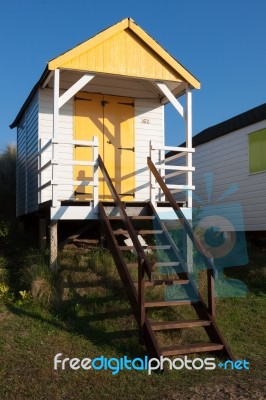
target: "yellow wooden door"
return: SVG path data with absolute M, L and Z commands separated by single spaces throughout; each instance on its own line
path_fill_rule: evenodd
M 123 97 L 108 96 L 104 96 L 104 124 L 103 147 L 103 159 L 108 172 L 115 187 L 122 200 L 127 201 L 134 200 L 135 188 L 135 169 L 134 128 L 134 104 L 132 99 Z M 104 196 L 106 200 L 111 199 L 110 193 L 106 185 L 104 187 Z
M 132 99 L 128 98 L 95 94 L 81 94 L 76 97 L 75 102 L 75 140 L 92 140 L 94 135 L 99 137 L 99 152 L 105 164 L 107 170 L 122 200 L 133 200 L 135 191 L 135 164 L 134 133 L 134 104 Z M 88 181 L 92 180 L 92 175 L 93 171 L 92 167 L 74 166 L 74 179 Z M 92 200 L 92 187 L 84 187 L 80 185 L 75 187 L 76 200 Z M 92 149 L 78 146 L 75 147 L 75 160 L 87 161 L 92 159 Z M 112 200 L 111 195 L 100 171 L 99 172 L 99 200 Z

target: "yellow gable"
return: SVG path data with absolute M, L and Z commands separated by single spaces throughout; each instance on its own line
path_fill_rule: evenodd
M 195 88 L 200 88 L 200 83 L 189 72 L 163 49 L 148 35 L 130 19 L 126 19 L 102 32 L 71 50 L 49 62 L 48 67 L 51 71 L 57 68 L 62 68 L 112 74 L 133 77 L 181 82 L 185 81 Z

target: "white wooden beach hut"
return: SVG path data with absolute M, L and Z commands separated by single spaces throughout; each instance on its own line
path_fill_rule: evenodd
M 91 221 L 102 223 L 105 237 L 114 260 L 139 327 L 141 336 L 151 356 L 173 355 L 209 351 L 221 351 L 232 359 L 232 355 L 214 321 L 213 265 L 204 252 L 200 252 L 208 270 L 209 303 L 207 308 L 190 277 L 186 258 L 176 246 L 161 219 L 178 218 L 187 234 L 197 247 L 187 218 L 192 219 L 192 171 L 192 89 L 200 89 L 200 82 L 130 18 L 126 18 L 81 44 L 50 61 L 10 127 L 17 128 L 17 216 L 24 220 L 36 215 L 39 219 L 42 239 L 45 227 L 49 225 L 51 266 L 56 268 L 57 262 L 58 221 Z M 159 343 L 156 337 L 156 331 L 189 328 L 204 328 L 209 342 L 185 344 L 167 347 Z M 164 116 L 164 106 L 170 102 L 184 121 L 184 147 L 165 147 Z M 196 320 L 164 321 L 150 321 L 146 309 L 155 307 L 192 306 L 197 316 Z M 156 301 L 148 302 L 144 295 L 147 287 L 160 286 L 166 290 L 177 286 L 184 287 L 187 299 L 169 298 L 168 294 Z M 181 166 L 172 166 L 164 154 L 172 150 L 176 152 L 172 159 L 181 158 L 185 160 Z M 182 183 L 165 186 L 165 180 L 172 174 L 183 176 Z M 182 202 L 175 202 L 170 191 L 185 191 L 186 195 Z M 132 250 L 137 254 L 136 263 L 130 263 L 124 255 Z M 125 234 L 131 238 L 131 244 L 121 244 L 118 237 Z M 132 272 L 135 268 L 138 272 L 137 287 Z M 147 256 L 146 249 L 153 251 L 153 260 Z M 139 237 L 151 237 L 144 245 Z M 177 99 L 182 96 L 186 97 L 183 104 Z M 161 279 L 153 279 L 156 273 L 161 275 Z

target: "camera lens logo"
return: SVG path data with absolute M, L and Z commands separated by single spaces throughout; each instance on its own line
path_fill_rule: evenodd
M 236 234 L 235 229 L 233 225 L 229 220 L 222 216 L 215 216 L 215 220 L 212 216 L 207 216 L 198 222 L 198 228 L 202 230 L 201 242 L 206 250 L 212 255 L 214 259 L 225 257 L 227 255 L 232 251 L 236 244 Z M 225 227 L 224 231 L 219 227 Z
M 193 213 L 195 217 L 193 221 L 193 227 L 203 246 L 211 255 L 215 266 L 218 272 L 216 275 L 216 296 L 226 297 L 245 296 L 247 292 L 247 286 L 242 282 L 235 279 L 225 279 L 224 274 L 224 269 L 236 266 L 243 266 L 248 263 L 248 259 L 243 218 L 242 205 L 236 202 L 231 202 L 227 199 L 238 191 L 238 186 L 234 183 L 217 199 L 213 199 L 213 187 L 214 173 L 206 173 L 204 176 L 207 199 L 206 205 L 199 196 L 195 195 L 195 203 L 200 206 L 195 208 Z M 204 269 L 205 267 L 201 262 L 200 257 L 195 257 L 195 264 L 199 267 L 196 269 Z

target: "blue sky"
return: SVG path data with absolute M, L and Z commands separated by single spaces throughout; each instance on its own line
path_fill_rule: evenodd
M 209 0 L 166 0 L 162 1 L 138 0 L 128 2 L 124 0 L 101 1 L 77 0 L 73 1 L 59 0 L 11 0 L 2 2 L 0 9 L 1 51 L 1 86 L 0 143 L 0 152 L 9 143 L 15 143 L 17 132 L 9 130 L 9 125 L 13 120 L 27 96 L 45 68 L 46 62 L 111 25 L 126 17 L 130 17 L 156 40 L 202 82 L 201 90 L 193 92 L 193 133 L 197 134 L 201 130 L 265 102 L 266 92 L 266 35 L 265 26 L 266 0 L 225 0 L 221 1 Z M 178 133 L 180 119 L 168 105 L 166 129 L 166 143 L 172 145 L 179 144 L 182 139 Z

